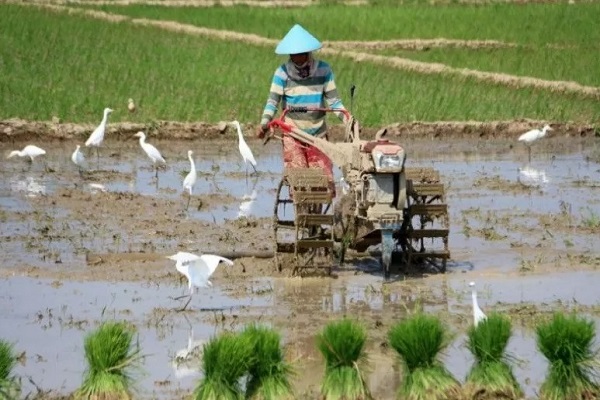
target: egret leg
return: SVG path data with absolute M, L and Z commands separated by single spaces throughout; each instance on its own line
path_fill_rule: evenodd
M 97 164 L 99 167 L 99 148 L 100 147 L 96 146 L 97 160 Z
M 191 194 L 192 193 L 188 194 L 188 199 L 186 207 L 186 211 L 188 211 L 191 199 Z
M 183 307 L 178 310 L 179 311 L 181 312 L 182 311 L 186 310 L 187 306 L 190 304 L 192 297 L 190 294 L 188 300 Z
M 258 174 L 258 172 L 255 166 L 253 165 L 255 164 L 251 164 L 252 167 L 254 171 L 253 174 Z
M 528 159 L 530 163 L 531 161 L 531 146 L 528 146 Z

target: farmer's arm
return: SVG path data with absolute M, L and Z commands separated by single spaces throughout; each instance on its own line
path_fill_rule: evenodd
M 272 120 L 277 111 L 277 109 L 282 98 L 285 84 L 287 77 L 286 73 L 284 72 L 283 68 L 279 67 L 274 73 L 271 85 L 269 96 L 266 103 L 261 119 L 261 127 L 266 128 L 267 124 Z
M 342 109 L 346 110 L 339 96 L 335 82 L 333 72 L 330 68 L 325 79 L 324 92 L 324 96 L 330 108 Z M 334 112 L 343 122 L 346 116 L 341 112 Z

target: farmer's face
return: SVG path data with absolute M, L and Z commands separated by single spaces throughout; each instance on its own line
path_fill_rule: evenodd
M 307 62 L 309 58 L 309 54 L 307 53 L 302 53 L 298 54 L 294 54 L 290 55 L 291 59 L 293 63 L 300 66 Z

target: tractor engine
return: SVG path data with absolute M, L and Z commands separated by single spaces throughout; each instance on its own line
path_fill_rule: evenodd
M 346 179 L 355 189 L 357 215 L 370 221 L 388 220 L 396 222 L 402 219 L 406 201 L 406 181 L 404 171 L 404 165 L 406 157 L 405 150 L 401 145 L 385 140 L 377 140 L 363 143 L 354 154 L 355 158 L 352 164 L 356 169 L 347 169 L 346 174 Z

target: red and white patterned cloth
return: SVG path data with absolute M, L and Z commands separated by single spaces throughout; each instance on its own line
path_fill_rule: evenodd
M 316 147 L 304 144 L 294 138 L 284 135 L 283 138 L 283 159 L 285 168 L 303 168 L 301 167 L 321 168 L 327 176 L 330 190 L 332 191 L 332 196 L 335 197 L 336 193 L 333 174 L 333 165 L 329 157 L 317 148 Z

